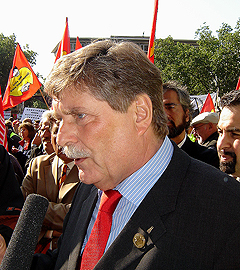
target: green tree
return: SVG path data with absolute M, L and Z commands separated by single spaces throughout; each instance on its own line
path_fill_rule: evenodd
M 17 45 L 16 37 L 14 34 L 8 37 L 6 37 L 2 34 L 0 34 L 0 64 L 1 62 L 0 69 L 0 84 L 2 92 L 3 93 L 5 92 L 10 70 L 11 70 L 14 56 L 16 47 Z M 37 53 L 29 49 L 29 45 L 28 44 L 22 47 L 22 49 L 30 65 L 32 66 L 36 64 L 36 59 Z
M 203 94 L 219 91 L 220 95 L 231 90 L 235 89 L 240 73 L 240 21 L 239 19 L 234 30 L 227 24 L 223 23 L 220 29 L 216 31 L 217 33 L 217 37 L 215 37 L 209 27 L 205 25 L 196 31 L 196 46 L 182 43 L 175 43 L 172 37 L 169 37 L 165 39 L 160 39 L 156 41 L 155 60 L 155 64 L 160 68 L 164 81 L 172 80 L 176 80 L 188 87 L 190 94 Z

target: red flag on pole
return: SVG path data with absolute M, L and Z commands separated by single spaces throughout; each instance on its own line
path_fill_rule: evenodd
M 239 78 L 237 85 L 236 90 L 240 90 L 240 75 Z
M 33 71 L 24 54 L 19 44 L 17 46 L 14 57 L 12 69 L 10 71 L 8 82 L 5 92 L 3 100 L 3 110 L 13 107 L 32 97 L 38 90 L 41 86 L 41 84 Z
M 155 39 L 156 25 L 157 18 L 158 6 L 158 0 L 155 0 L 154 12 L 152 28 L 151 34 L 148 47 L 148 53 L 147 55 L 149 59 L 153 64 L 154 62 L 154 43 Z
M 71 52 L 70 39 L 68 23 L 68 18 L 66 18 L 66 23 L 64 32 L 63 37 L 60 43 L 59 44 L 55 60 L 56 63 L 57 59 L 64 55 L 69 54 Z
M 78 37 L 77 36 L 76 42 L 75 51 L 81 48 L 82 48 L 82 46 L 80 42 Z
M 210 94 L 208 93 L 207 97 L 204 103 L 200 113 L 207 112 L 215 112 L 215 108 Z
M 2 144 L 6 149 L 7 150 L 8 150 L 7 137 L 5 126 L 4 116 L 2 100 L 1 90 L 1 86 L 0 88 L 0 144 Z

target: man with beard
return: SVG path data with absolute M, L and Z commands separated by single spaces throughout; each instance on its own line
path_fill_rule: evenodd
M 196 142 L 192 142 L 188 137 L 186 132 L 190 125 L 191 119 L 191 103 L 190 96 L 186 88 L 182 86 L 176 81 L 170 81 L 163 84 L 163 102 L 165 111 L 167 115 L 168 121 L 168 126 L 169 132 L 168 137 L 174 141 L 179 147 L 192 157 L 219 168 L 219 161 L 217 153 L 214 149 L 208 149 L 205 147 L 200 145 Z
M 218 129 L 219 137 L 217 143 L 217 147 L 218 153 L 220 160 L 220 170 L 228 174 L 230 174 L 234 177 L 238 179 L 240 176 L 240 92 L 235 90 L 234 90 L 222 96 L 221 100 L 222 110 L 218 124 Z

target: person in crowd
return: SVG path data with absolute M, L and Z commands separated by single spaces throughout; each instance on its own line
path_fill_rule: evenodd
M 15 118 L 11 116 L 11 118 L 10 116 L 8 120 L 12 123 L 13 123 L 14 119 Z
M 208 148 L 212 149 L 216 149 L 216 147 L 218 136 L 217 126 L 219 118 L 218 113 L 212 112 L 203 112 L 198 115 L 192 120 L 191 125 L 193 128 L 192 132 L 193 132 L 194 137 L 197 139 L 198 143 Z
M 0 144 L 0 237 L 1 241 L 0 250 L 0 264 L 4 255 L 9 242 L 13 231 L 16 224 L 24 202 L 23 196 L 20 189 L 20 186 L 15 176 L 14 170 L 11 161 L 10 156 L 4 147 Z
M 19 143 L 22 139 L 18 134 L 13 131 L 12 122 L 8 120 L 5 121 L 5 126 L 7 135 L 8 149 L 8 150 L 11 154 L 12 152 L 13 145 L 16 149 L 17 148 L 19 147 Z
M 34 121 L 34 124 L 33 124 L 36 131 L 37 132 L 39 128 L 40 123 L 40 119 L 38 119 Z
M 10 159 L 13 166 L 16 178 L 19 183 L 20 186 L 22 182 L 25 175 L 20 164 L 17 159 L 13 154 L 9 153 Z
M 36 133 L 34 139 L 33 137 L 30 156 L 26 163 L 26 166 L 28 166 L 31 159 L 40 155 L 49 154 L 55 153 L 51 142 L 51 138 L 50 125 L 52 122 L 52 113 L 50 110 L 46 110 L 42 115 L 38 132 Z
M 69 158 L 73 158 L 79 170 L 79 177 L 82 183 L 77 188 L 71 207 L 64 221 L 63 232 L 58 241 L 58 247 L 55 251 L 34 255 L 32 269 L 129 269 L 195 269 L 234 269 L 240 266 L 240 247 L 239 243 L 240 231 L 240 185 L 235 179 L 213 167 L 190 157 L 168 138 L 167 118 L 164 111 L 162 91 L 162 81 L 160 71 L 147 57 L 140 47 L 129 42 L 115 43 L 108 41 L 99 41 L 60 58 L 55 64 L 45 84 L 45 90 L 53 99 L 53 109 L 55 117 L 60 121 L 56 142 L 61 145 Z
M 36 132 L 33 125 L 28 122 L 23 122 L 19 127 L 19 131 L 22 138 L 24 138 L 18 143 L 20 144 L 18 148 L 13 147 L 12 149 L 12 153 L 18 160 L 23 170 L 24 174 L 26 173 L 26 161 L 30 158 L 31 148 L 31 143 L 34 137 Z
M 13 130 L 17 135 L 19 133 L 19 129 L 20 121 L 16 119 L 16 121 L 15 119 L 12 123 Z
M 16 157 L 12 154 L 12 148 L 17 147 L 17 148 L 21 145 L 19 144 L 22 139 L 21 138 L 14 130 L 13 132 L 12 123 L 10 120 L 6 120 L 5 123 L 6 130 L 7 136 L 8 145 L 8 149 L 10 157 L 15 173 L 15 175 L 20 185 L 22 181 L 24 176 L 24 174 L 22 168 L 19 162 Z
M 24 118 L 22 121 L 22 123 L 29 123 L 33 125 L 33 122 L 31 118 Z
M 205 147 L 200 145 L 196 142 L 191 141 L 187 135 L 187 131 L 190 125 L 191 121 L 191 113 L 192 109 L 191 106 L 191 102 L 189 93 L 186 88 L 181 85 L 175 81 L 170 81 L 163 84 L 163 99 L 164 109 L 168 119 L 168 126 L 169 132 L 168 137 L 172 140 L 183 150 L 192 157 L 202 161 L 211 165 L 219 169 L 219 160 L 218 155 L 216 149 L 208 149 Z
M 231 175 L 239 181 L 240 175 L 240 92 L 235 90 L 234 90 L 222 96 L 221 101 L 222 109 L 219 120 L 218 125 L 218 131 L 219 135 L 217 143 L 217 148 L 220 160 L 220 170 L 226 173 Z
M 27 172 L 22 184 L 21 189 L 25 199 L 29 194 L 33 193 L 41 195 L 47 198 L 50 202 L 43 224 L 42 230 L 39 239 L 39 243 L 36 251 L 46 252 L 43 250 L 48 246 L 47 244 L 51 242 L 51 248 L 56 248 L 58 238 L 62 232 L 64 218 L 70 207 L 74 193 L 79 183 L 78 170 L 74 163 L 73 159 L 67 158 L 65 154 L 62 153 L 62 149 L 56 142 L 56 136 L 58 129 L 58 123 L 53 122 L 51 141 L 52 145 L 55 152 L 51 154 L 43 155 L 33 158 L 30 162 Z M 66 174 L 65 181 L 61 176 L 61 172 L 64 168 Z

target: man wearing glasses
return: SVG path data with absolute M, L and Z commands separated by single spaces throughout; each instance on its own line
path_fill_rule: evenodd
M 193 128 L 193 133 L 197 140 L 199 144 L 200 144 L 208 148 L 210 148 L 216 150 L 216 145 L 218 137 L 217 126 L 217 125 L 219 118 L 218 114 L 213 112 L 205 112 L 196 116 L 192 121 L 191 125 Z
M 186 88 L 182 86 L 177 82 L 173 81 L 168 82 L 163 84 L 163 99 L 164 109 L 168 119 L 168 126 L 169 132 L 168 137 L 172 140 L 183 150 L 192 157 L 219 168 L 219 159 L 216 151 L 200 145 L 196 142 L 192 142 L 187 135 L 187 131 L 190 125 L 192 117 L 191 116 L 191 112 L 192 112 L 190 96 Z

